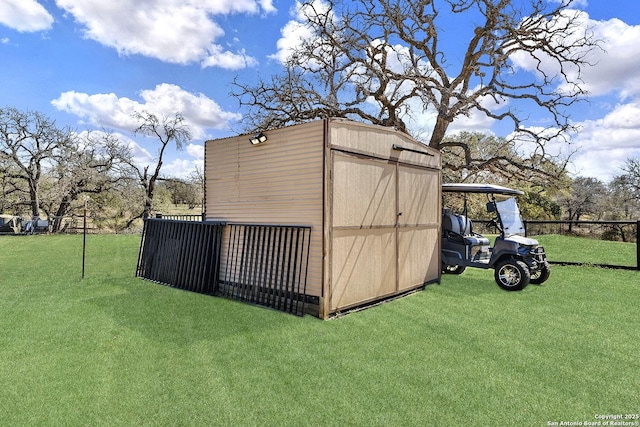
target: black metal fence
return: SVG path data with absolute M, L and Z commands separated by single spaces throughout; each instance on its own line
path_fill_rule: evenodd
M 174 287 L 204 294 L 215 294 L 218 280 L 220 261 L 220 256 L 224 227 L 223 223 L 163 220 L 154 219 L 144 221 L 144 225 L 137 269 L 137 276 Z
M 601 267 L 623 269 L 631 269 L 640 270 L 640 221 L 598 221 L 582 220 L 578 221 L 540 220 L 524 220 L 525 235 L 566 234 L 597 239 L 619 241 L 630 243 L 635 243 L 636 251 L 636 265 L 594 264 Z M 578 265 L 582 263 L 555 260 L 555 263 L 567 265 Z
M 582 220 L 578 221 L 558 220 L 524 220 L 525 231 L 525 235 L 566 234 L 571 234 L 584 237 L 588 237 L 606 240 L 618 240 L 624 242 L 639 242 L 638 233 L 640 232 L 639 221 L 608 221 Z
M 303 316 L 306 293 L 306 284 L 311 228 L 299 226 L 281 226 L 234 224 L 229 226 L 228 244 L 225 255 L 224 270 L 221 275 L 219 294 L 231 298 L 269 307 Z
M 306 285 L 311 228 L 302 226 L 285 226 L 240 224 L 226 225 L 221 223 L 154 219 L 146 219 L 144 225 L 136 276 L 170 286 L 195 292 L 225 297 L 269 307 L 301 316 L 305 314 Z
M 204 221 L 204 214 L 196 215 L 179 214 L 171 215 L 167 215 L 160 213 L 156 213 L 156 219 L 178 220 L 179 221 Z

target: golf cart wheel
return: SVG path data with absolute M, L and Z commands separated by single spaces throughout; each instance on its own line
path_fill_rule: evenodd
M 535 272 L 530 274 L 530 283 L 537 284 L 541 284 L 545 282 L 549 278 L 550 274 L 550 267 L 549 263 L 545 260 L 542 266 Z
M 442 266 L 442 272 L 446 274 L 453 274 L 457 275 L 461 274 L 465 271 L 466 267 L 464 266 L 455 265 L 451 265 L 443 263 Z
M 494 275 L 496 283 L 502 288 L 509 291 L 515 291 L 524 289 L 530 283 L 530 273 L 526 264 L 518 260 L 511 259 L 500 262 L 496 267 Z

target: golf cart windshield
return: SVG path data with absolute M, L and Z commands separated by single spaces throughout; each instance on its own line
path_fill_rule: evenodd
M 524 235 L 525 231 L 523 223 L 521 219 L 519 209 L 517 204 L 515 198 L 510 198 L 503 201 L 496 202 L 496 206 L 503 228 L 505 236 L 516 235 Z

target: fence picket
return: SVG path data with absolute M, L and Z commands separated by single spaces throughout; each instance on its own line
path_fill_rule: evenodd
M 170 220 L 157 218 L 145 220 L 136 273 L 139 277 L 178 288 L 195 292 L 216 295 L 265 306 L 303 316 L 306 296 L 306 284 L 311 228 L 300 226 L 282 226 L 239 224 L 226 225 L 222 223 Z M 222 258 L 222 242 L 226 234 L 228 238 L 224 264 Z

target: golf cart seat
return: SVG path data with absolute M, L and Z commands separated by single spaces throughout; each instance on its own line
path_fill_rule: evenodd
M 490 245 L 489 239 L 477 234 L 473 233 L 473 225 L 471 220 L 462 215 L 456 214 L 446 209 L 443 216 L 443 228 L 446 237 L 455 239 L 457 238 L 463 241 L 465 245 L 478 246 L 486 246 Z

